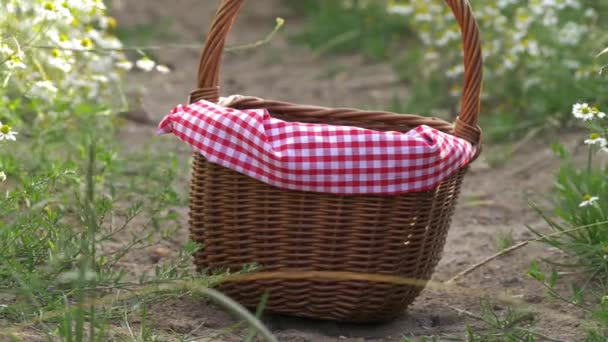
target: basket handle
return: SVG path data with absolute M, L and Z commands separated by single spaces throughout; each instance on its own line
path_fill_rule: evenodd
M 460 27 L 463 39 L 464 61 L 465 72 L 460 114 L 455 123 L 454 131 L 456 135 L 476 144 L 480 144 L 481 132 L 477 125 L 480 108 L 480 100 L 482 84 L 482 65 L 483 61 L 479 28 L 468 0 L 444 0 L 451 9 Z M 245 0 L 221 0 L 220 5 L 213 22 L 202 53 L 198 74 L 198 88 L 190 94 L 190 101 L 192 102 L 203 99 L 217 103 L 219 96 L 219 75 L 226 39 Z

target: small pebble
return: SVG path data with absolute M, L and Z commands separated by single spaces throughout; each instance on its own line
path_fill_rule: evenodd
M 176 333 L 181 334 L 187 334 L 194 330 L 194 326 L 190 323 L 186 322 L 174 322 L 169 324 L 169 329 Z
M 430 319 L 431 321 L 431 327 L 436 327 L 440 325 L 440 316 L 436 315 L 431 315 Z
M 533 294 L 526 294 L 523 296 L 523 300 L 527 302 L 532 304 L 536 304 L 541 303 L 543 299 L 541 296 Z
M 157 248 L 153 248 L 150 252 L 150 256 L 153 262 L 157 263 L 158 262 L 163 258 L 165 258 L 169 256 L 171 252 L 170 250 L 164 247 L 155 247 Z
M 518 284 L 522 281 L 517 277 L 512 277 L 504 279 L 501 281 L 502 285 L 513 285 Z

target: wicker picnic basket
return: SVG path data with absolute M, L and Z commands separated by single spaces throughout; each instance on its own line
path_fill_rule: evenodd
M 355 322 L 375 322 L 393 319 L 407 308 L 424 288 L 441 256 L 466 166 L 431 190 L 392 196 L 368 195 L 341 195 L 283 190 L 205 160 L 199 153 L 195 153 L 190 192 L 190 230 L 192 239 L 203 247 L 195 255 L 194 261 L 199 271 L 208 272 L 223 270 L 240 271 L 244 265 L 257 264 L 262 269 L 230 279 L 219 286 L 220 290 L 249 308 L 255 308 L 265 293 L 269 295 L 266 305 L 266 311 L 311 318 Z M 239 109 L 267 108 L 274 117 L 290 121 L 356 126 L 376 130 L 405 132 L 422 124 L 465 139 L 481 149 L 481 131 L 477 124 L 482 78 L 482 58 L 478 28 L 468 0 L 446 0 L 461 27 L 463 38 L 465 73 L 460 116 L 452 123 L 420 116 L 341 108 L 334 109 L 246 97 L 235 101 L 229 106 Z M 206 42 L 200 64 L 197 89 L 190 94 L 190 103 L 203 99 L 214 102 L 219 100 L 219 72 L 226 39 L 236 17 L 245 0 L 222 0 Z

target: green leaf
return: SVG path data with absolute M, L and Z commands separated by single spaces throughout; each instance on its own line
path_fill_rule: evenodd
M 528 275 L 537 280 L 543 282 L 546 278 L 544 274 L 540 269 L 537 262 L 533 261 L 530 266 L 527 273 Z
M 555 270 L 553 270 L 549 279 L 548 282 L 549 287 L 553 290 L 555 287 L 559 278 L 559 273 Z

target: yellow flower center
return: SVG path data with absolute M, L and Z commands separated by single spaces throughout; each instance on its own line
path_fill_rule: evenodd
M 89 48 L 93 46 L 93 43 L 91 39 L 89 38 L 85 38 L 81 40 L 81 45 L 86 48 Z
M 107 24 L 110 29 L 116 28 L 118 24 L 116 19 L 112 17 L 108 17 L 107 20 Z
M 55 11 L 56 9 L 55 5 L 54 4 L 50 2 L 46 2 L 45 4 L 44 2 L 44 9 L 48 10 L 49 11 Z
M 5 124 L 0 127 L 0 133 L 4 134 L 8 134 L 10 131 L 10 126 Z
M 605 254 L 608 254 L 608 245 L 604 245 L 603 250 Z
M 600 134 L 596 133 L 592 133 L 591 135 L 590 133 L 590 138 L 594 140 L 597 139 L 601 138 L 600 137 Z
M 591 108 L 587 107 L 583 107 L 585 108 L 581 108 L 583 109 L 581 110 L 583 114 L 587 114 L 591 113 Z
M 587 194 L 583 196 L 584 201 L 590 201 L 592 198 L 592 196 L 588 194 Z
M 600 111 L 598 107 L 592 107 L 591 111 L 594 113 L 598 113 Z
M 60 51 L 57 49 L 53 49 L 51 52 L 52 56 L 57 58 L 58 57 L 61 55 Z

